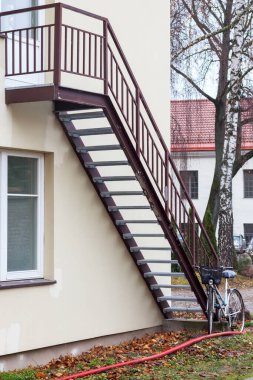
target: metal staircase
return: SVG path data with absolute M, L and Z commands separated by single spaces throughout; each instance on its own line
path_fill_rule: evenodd
M 171 247 L 159 222 L 159 216 L 153 211 L 153 204 L 149 202 L 145 188 L 142 188 L 137 178 L 139 173 L 135 173 L 120 143 L 108 121 L 102 109 L 70 112 L 55 112 L 67 136 L 107 210 L 117 229 L 145 280 L 165 317 L 170 318 L 180 313 L 198 313 L 203 311 L 189 285 L 172 284 L 173 278 L 185 277 L 184 272 L 173 272 L 171 266 L 179 265 L 179 261 L 171 258 Z
M 217 256 L 191 200 L 188 195 L 156 123 L 108 19 L 61 3 L 1 13 L 0 18 L 21 14 L 28 11 L 37 12 L 41 11 L 50 12 L 50 17 L 45 17 L 45 24 L 13 30 L 0 30 L 5 37 L 6 65 L 6 76 L 12 77 L 42 73 L 54 83 L 6 90 L 6 103 L 41 101 L 53 101 L 55 109 L 55 113 L 78 157 L 127 248 L 165 317 L 171 317 L 172 313 L 181 312 L 206 311 L 206 295 L 198 278 L 195 267 L 201 264 L 215 265 L 218 260 Z M 78 13 L 88 29 L 87 18 L 92 18 L 99 26 L 97 32 L 81 29 L 72 24 L 71 12 Z M 35 42 L 31 49 L 29 35 L 37 36 L 41 42 L 38 54 Z M 172 279 L 176 276 L 185 277 L 189 284 L 174 284 Z M 73 87 L 65 85 L 61 73 L 71 75 Z M 99 91 L 91 91 L 89 87 L 92 81 L 101 86 Z M 180 264 L 181 272 L 176 274 L 170 268 L 176 263 Z M 75 87 L 77 77 L 84 84 L 80 91 L 80 86 Z M 189 288 L 195 295 L 182 295 L 182 291 L 189 292 Z M 15 43 L 16 34 L 22 43 Z M 184 308 L 181 304 L 182 300 L 188 304 Z M 172 251 L 177 260 L 171 258 Z

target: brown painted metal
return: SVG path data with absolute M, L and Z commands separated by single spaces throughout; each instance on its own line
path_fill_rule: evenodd
M 62 48 L 61 50 L 62 40 L 61 36 L 62 32 L 62 5 L 61 3 L 57 3 L 56 5 L 55 3 L 55 28 L 54 49 L 54 82 L 55 86 L 59 86 L 61 82 L 61 58 Z

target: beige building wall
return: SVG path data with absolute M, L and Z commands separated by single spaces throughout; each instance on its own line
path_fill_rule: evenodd
M 46 193 L 45 198 L 45 277 L 58 281 L 55 285 L 4 290 L 0 290 L 1 315 L 0 322 L 0 356 L 59 344 L 136 330 L 161 325 L 163 318 L 146 285 L 133 262 L 114 226 L 74 153 L 52 111 L 53 104 L 46 102 L 5 106 L 4 74 L 4 40 L 0 38 L 0 137 L 0 149 L 10 149 L 40 152 L 45 154 Z M 151 109 L 168 142 L 169 112 L 168 108 L 169 98 L 168 42 L 168 1 L 159 1 L 159 7 L 155 1 L 147 0 L 121 2 L 114 0 L 79 0 L 70 0 L 69 4 L 106 17 L 110 20 Z M 0 370 L 4 368 L 4 362 L 0 359 Z

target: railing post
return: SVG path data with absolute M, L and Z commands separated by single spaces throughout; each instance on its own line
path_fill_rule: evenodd
M 56 5 L 55 3 L 55 21 L 54 42 L 54 84 L 55 86 L 59 86 L 61 82 L 61 54 L 62 46 L 61 48 L 62 36 L 62 5 L 61 3 L 57 3 Z
M 165 184 L 164 194 L 165 198 L 165 210 L 167 217 L 169 213 L 169 158 L 168 149 L 165 149 Z
M 140 156 L 140 90 L 138 86 L 136 88 L 136 151 L 139 158 Z
M 107 95 L 108 95 L 108 20 L 104 20 L 103 23 L 103 28 L 104 46 L 104 50 L 103 48 L 104 56 L 104 94 Z

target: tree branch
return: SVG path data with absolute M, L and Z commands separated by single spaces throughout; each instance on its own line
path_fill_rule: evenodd
M 192 79 L 180 70 L 173 65 L 171 63 L 171 68 L 178 74 L 185 78 L 197 91 L 209 100 L 215 104 L 216 102 L 216 100 L 212 97 L 203 91 Z
M 241 155 L 239 159 L 235 161 L 233 168 L 233 178 L 237 173 L 243 166 L 246 162 L 252 158 L 253 158 L 253 150 L 251 150 L 249 151 L 243 155 Z

